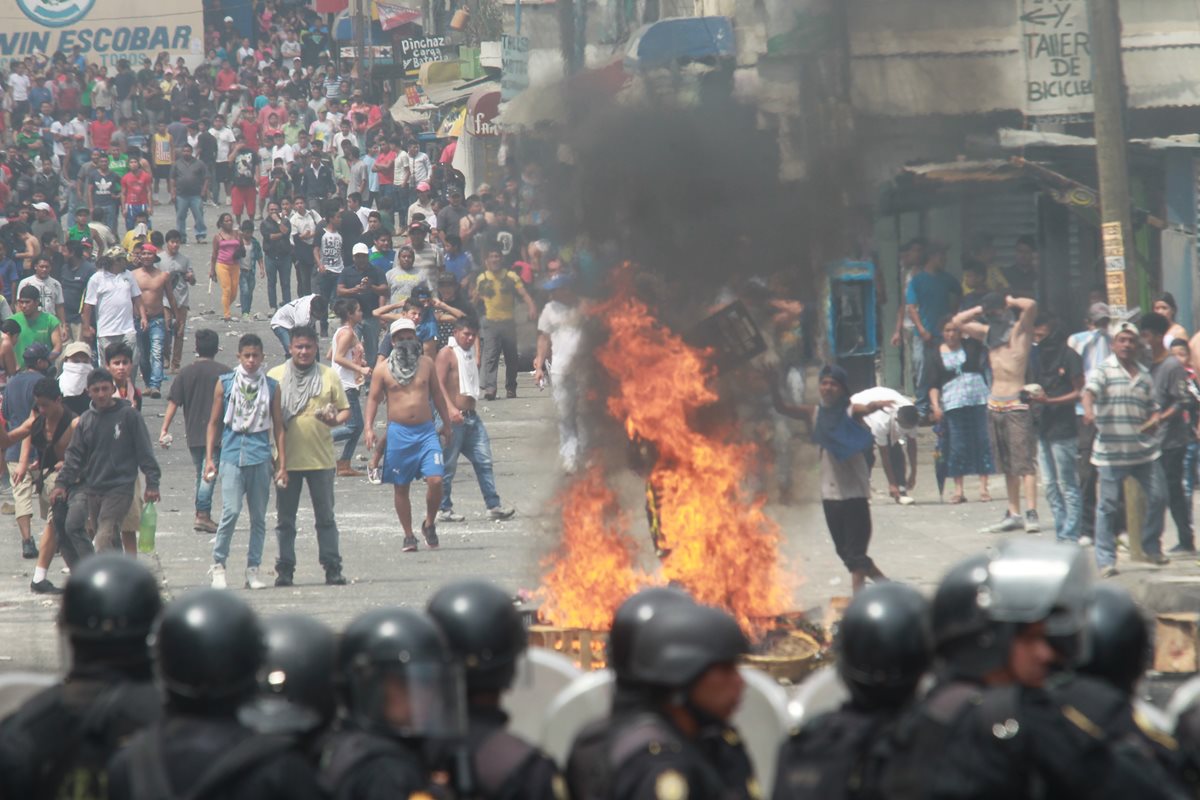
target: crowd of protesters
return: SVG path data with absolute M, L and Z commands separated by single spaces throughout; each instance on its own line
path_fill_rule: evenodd
M 192 69 L 166 55 L 109 69 L 69 52 L 14 61 L 0 79 L 0 380 L 12 501 L 26 558 L 38 558 L 34 592 L 56 591 L 45 571 L 56 550 L 71 562 L 88 546 L 132 551 L 142 502 L 157 497 L 158 467 L 143 441 L 141 395 L 169 403 L 158 443 L 169 446 L 171 421 L 182 413 L 195 470 L 195 530 L 216 534 L 211 582 L 223 586 L 231 535 L 244 503 L 252 522 L 245 585 L 258 589 L 269 484 L 277 484 L 279 555 L 276 583 L 291 581 L 298 487 L 307 483 L 318 520 L 321 563 L 331 584 L 344 582 L 332 513 L 332 479 L 364 477 L 353 461 L 364 435 L 371 481 L 394 483 L 405 550 L 416 550 L 407 485 L 421 477 L 430 485 L 421 530 L 428 546 L 437 547 L 436 522 L 461 521 L 449 491 L 459 454 L 472 462 L 491 519 L 511 517 L 496 489 L 487 434 L 474 403 L 516 396 L 520 364 L 551 380 L 561 416 L 563 466 L 572 471 L 578 459 L 578 385 L 568 369 L 580 333 L 573 267 L 588 262 L 587 252 L 549 241 L 550 202 L 537 164 L 464 197 L 464 178 L 451 165 L 457 143 L 393 121 L 370 84 L 334 59 L 322 20 L 304 8 L 260 6 L 253 37 L 243 37 L 229 17 L 208 34 L 206 60 Z M 263 342 L 253 335 L 240 338 L 234 370 L 218 363 L 214 322 L 189 334 L 194 295 L 206 272 L 225 323 L 267 319 L 287 363 L 267 372 Z M 518 352 L 517 323 L 522 314 L 539 328 L 538 351 Z M 428 414 L 432 400 L 440 433 L 428 434 L 425 421 L 396 416 L 410 404 Z M 382 401 L 388 406 L 389 435 L 375 447 L 371 418 Z M 33 527 L 33 497 L 40 493 L 46 526 L 40 542 Z M 104 469 L 108 451 L 124 457 L 119 468 Z M 194 340 L 195 361 L 184 355 Z

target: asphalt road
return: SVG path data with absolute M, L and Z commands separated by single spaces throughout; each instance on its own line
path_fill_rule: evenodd
M 513 591 L 537 588 L 541 562 L 558 540 L 552 500 L 562 481 L 557 465 L 557 437 L 552 400 L 522 373 L 518 399 L 481 403 L 480 412 L 492 439 L 497 484 L 503 501 L 517 508 L 516 517 L 500 523 L 489 520 L 468 463 L 461 462 L 455 494 L 456 509 L 468 517 L 465 523 L 439 525 L 440 551 L 400 552 L 401 534 L 387 486 L 371 486 L 364 478 L 337 480 L 336 506 L 347 587 L 325 587 L 310 512 L 302 502 L 298 526 L 296 587 L 255 591 L 233 588 L 264 614 L 304 611 L 338 627 L 362 611 L 388 604 L 421 605 L 442 582 L 468 576 L 487 577 Z M 977 486 L 968 483 L 968 504 L 957 506 L 940 505 L 932 478 L 930 438 L 922 433 L 922 464 L 913 506 L 891 504 L 877 479 L 872 554 L 887 575 L 930 589 L 947 567 L 966 555 L 996 544 L 999 537 L 977 532 L 1003 514 L 1003 502 L 976 503 Z M 797 431 L 796 480 L 803 498 L 792 507 L 768 506 L 785 533 L 784 558 L 798 579 L 794 606 L 818 612 L 832 597 L 849 595 L 849 579 L 835 556 L 815 494 L 816 454 Z M 0 669 L 57 669 L 61 649 L 53 626 L 58 600 L 29 592 L 34 562 L 21 559 L 16 525 L 10 517 L 0 519 L 7 545 L 0 547 Z M 174 429 L 176 447 L 157 451 L 163 470 L 163 500 L 159 505 L 158 552 L 149 558 L 169 597 L 208 583 L 212 536 L 192 532 L 194 474 L 179 418 Z M 280 363 L 279 347 L 268 329 L 265 281 L 259 280 L 254 307 L 258 319 L 227 324 L 220 320 L 218 290 L 207 291 L 207 248 L 186 245 L 199 279 L 188 329 L 211 327 L 221 334 L 223 361 L 232 363 L 238 335 L 255 331 L 267 342 L 268 363 Z M 1200 568 L 1193 557 L 1163 570 L 1124 564 L 1120 581 L 1135 587 L 1162 580 L 1188 584 L 1200 580 Z M 248 535 L 248 518 L 242 514 L 228 563 L 230 587 L 241 586 Z M 144 412 L 152 437 L 157 438 L 166 400 L 145 399 Z M 276 553 L 272 497 L 263 567 L 269 584 Z M 631 475 L 625 477 L 631 519 L 641 520 L 640 494 Z M 50 571 L 50 579 L 60 584 L 66 580 L 57 558 Z M 423 508 L 423 489 L 414 486 L 414 508 Z M 155 221 L 163 230 L 174 221 L 159 212 Z M 1049 511 L 1042 502 L 1043 527 L 1049 529 Z M 1002 497 L 1002 481 L 993 480 L 993 494 Z M 1173 525 L 1167 524 L 1166 540 L 1173 544 Z M 217 214 L 206 208 L 210 230 Z

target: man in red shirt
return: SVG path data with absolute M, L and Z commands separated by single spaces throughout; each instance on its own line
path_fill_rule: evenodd
M 265 129 L 268 125 L 270 114 L 275 113 L 281 125 L 283 120 L 288 118 L 287 110 L 284 99 L 281 95 L 277 95 L 273 104 L 270 101 L 259 110 L 257 117 L 257 121 L 261 129 Z M 253 109 L 249 109 L 252 114 Z M 264 87 L 264 92 L 266 91 L 266 87 Z
M 116 129 L 115 123 L 109 118 L 105 109 L 100 108 L 96 110 L 96 119 L 89 124 L 89 133 L 93 148 L 107 150 L 110 146 L 112 137 Z
M 242 133 L 245 144 L 250 147 L 253 151 L 257 151 L 259 147 L 259 137 L 260 127 L 259 122 L 255 119 L 254 112 L 252 107 L 243 107 L 240 117 L 236 124 Z
M 394 164 L 397 156 L 396 145 L 391 141 L 384 139 L 380 144 L 380 151 L 372 168 L 374 172 L 378 174 L 380 195 L 383 199 L 381 206 L 381 212 L 391 215 L 397 210 L 397 195 L 394 183 Z M 394 230 L 394 222 L 388 226 Z M 406 213 L 406 209 L 399 209 L 402 213 Z
M 134 227 L 136 216 L 140 213 L 146 213 L 148 221 L 152 216 L 153 208 L 151 188 L 153 179 L 150 173 L 143 168 L 141 159 L 131 159 L 129 163 L 129 170 L 121 180 L 123 207 L 127 231 Z
M 234 96 L 236 88 L 238 87 L 237 74 L 228 61 L 223 61 L 222 66 L 214 78 L 214 88 L 220 97 L 222 101 L 228 100 L 229 101 L 236 99 Z

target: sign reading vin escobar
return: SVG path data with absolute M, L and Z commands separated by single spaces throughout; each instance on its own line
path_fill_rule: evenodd
M 181 55 L 191 67 L 203 58 L 203 23 L 202 0 L 8 0 L 7 13 L 0 12 L 0 65 L 7 67 L 12 60 L 32 55 L 48 57 L 59 51 L 69 56 L 76 44 L 88 62 L 108 65 L 111 71 L 119 60 L 127 58 L 136 70 L 142 58 L 153 58 L 163 51 L 170 53 L 172 64 Z

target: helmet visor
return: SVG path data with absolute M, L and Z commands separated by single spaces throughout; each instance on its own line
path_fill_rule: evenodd
M 382 668 L 365 687 L 355 704 L 357 716 L 373 728 L 401 738 L 452 738 L 465 734 L 466 718 L 462 672 L 456 664 L 409 664 L 401 668 Z

